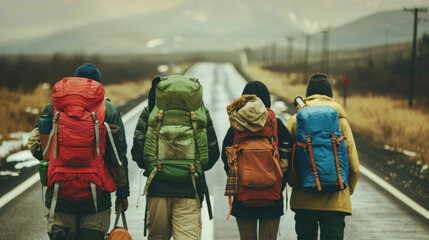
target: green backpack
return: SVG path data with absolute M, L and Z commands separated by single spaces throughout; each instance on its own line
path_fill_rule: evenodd
M 161 78 L 161 81 L 157 84 L 156 91 L 155 106 L 149 115 L 148 126 L 144 148 L 144 157 L 147 171 L 150 172 L 144 191 L 145 194 L 150 184 L 153 179 L 166 182 L 179 183 L 192 183 L 196 193 L 196 199 L 200 202 L 196 190 L 196 179 L 203 175 L 208 163 L 208 143 L 206 134 L 207 116 L 203 105 L 202 98 L 203 89 L 197 79 L 179 75 L 170 75 Z

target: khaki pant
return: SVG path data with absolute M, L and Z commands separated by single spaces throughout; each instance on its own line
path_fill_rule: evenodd
M 182 198 L 171 198 L 149 197 L 147 199 L 147 217 L 148 239 L 151 240 L 169 240 L 173 236 L 173 240 L 197 240 L 201 239 L 201 231 L 202 227 L 201 218 L 201 209 L 197 204 L 196 199 Z
M 104 239 L 104 236 L 109 229 L 110 225 L 110 219 L 111 209 L 109 209 L 93 214 L 73 214 L 69 213 L 55 212 L 54 217 L 54 221 L 52 227 L 48 222 L 48 233 L 51 239 L 64 239 L 77 240 L 90 239 L 94 240 L 99 239 Z M 47 216 L 49 212 L 49 208 L 47 208 Z
M 278 235 L 279 225 L 280 221 L 280 217 L 276 218 L 268 219 L 246 219 L 236 218 L 240 236 L 240 239 L 245 240 L 276 240 Z M 259 220 L 259 232 L 257 227 Z M 259 239 L 258 237 L 259 234 Z

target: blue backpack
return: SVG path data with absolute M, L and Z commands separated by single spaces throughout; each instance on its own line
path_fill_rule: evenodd
M 296 157 L 296 162 L 301 186 L 304 192 L 319 192 L 323 193 L 340 191 L 346 188 L 348 184 L 349 168 L 349 162 L 345 143 L 345 139 L 342 135 L 339 125 L 339 114 L 333 107 L 324 105 L 325 106 L 307 106 L 301 109 L 297 114 L 297 140 L 293 152 Z

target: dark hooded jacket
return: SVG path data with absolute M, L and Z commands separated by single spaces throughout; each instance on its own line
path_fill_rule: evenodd
M 148 97 L 148 105 L 143 111 L 139 118 L 134 135 L 133 144 L 131 151 L 132 159 L 137 163 L 140 168 L 145 169 L 144 156 L 143 151 L 145 143 L 145 138 L 148 128 L 148 121 L 149 115 L 155 104 L 155 92 L 157 84 L 160 82 L 160 76 L 153 79 L 151 88 Z M 192 183 L 167 183 L 153 179 L 147 191 L 147 197 L 163 197 L 186 198 L 195 198 L 195 191 Z M 219 158 L 219 147 L 213 123 L 208 110 L 206 108 L 207 122 L 206 130 L 209 154 L 209 159 L 206 171 L 212 168 Z M 203 194 L 209 191 L 205 182 L 205 177 L 204 177 L 198 179 L 197 184 L 197 189 L 201 202 L 203 199 Z
M 274 206 L 262 207 L 252 207 L 244 206 L 241 201 L 238 201 L 236 197 L 234 197 L 232 210 L 231 214 L 237 218 L 252 219 L 258 219 L 256 218 L 266 219 L 279 217 L 284 214 L 283 207 L 284 202 L 283 198 L 275 202 Z M 279 141 L 279 151 L 281 159 L 290 159 L 292 150 L 293 141 L 283 122 L 277 118 L 277 122 L 278 126 L 277 133 Z M 262 82 L 256 81 L 247 83 L 243 91 L 242 95 L 247 94 L 253 94 L 260 98 L 267 108 L 271 108 L 271 100 L 269 92 L 266 86 Z M 234 128 L 230 127 L 227 132 L 222 144 L 222 161 L 223 161 L 226 174 L 228 174 L 229 168 L 227 161 L 227 157 L 225 152 L 225 148 L 233 145 L 233 141 L 235 132 Z M 283 178 L 283 183 L 282 190 L 284 190 L 286 184 Z
M 125 138 L 125 131 L 120 112 L 118 108 L 109 101 L 105 100 L 106 109 L 105 112 L 105 122 L 115 125 L 119 127 L 117 132 L 112 135 L 120 158 L 125 169 L 125 176 L 121 176 L 122 178 L 126 178 L 126 184 L 127 185 L 121 186 L 117 185 L 116 197 L 121 198 L 126 198 L 130 195 L 128 177 L 128 161 L 126 156 L 127 152 L 127 144 Z M 93 201 L 69 201 L 58 199 L 55 211 L 70 213 L 93 213 L 95 210 Z M 111 193 L 106 191 L 97 196 L 97 208 L 98 212 L 111 208 Z M 106 138 L 106 150 L 104 159 L 107 164 L 111 165 L 115 164 L 116 159 L 109 138 Z M 50 114 L 50 116 L 54 116 L 54 106 L 51 101 L 43 110 L 42 114 Z M 51 207 L 51 202 L 54 192 L 48 189 L 46 196 L 45 206 L 49 208 Z M 42 148 L 38 154 L 36 153 L 42 160 Z M 123 179 L 117 179 L 117 182 L 125 180 Z M 119 177 L 118 173 L 116 176 Z
M 124 172 L 117 169 L 116 176 L 117 190 L 115 195 L 119 198 L 127 198 L 130 193 L 129 189 L 128 174 L 127 145 L 125 137 L 125 131 L 120 112 L 118 108 L 107 99 L 105 101 L 105 122 L 118 126 L 118 131 L 112 134 L 119 157 L 123 164 Z M 56 205 L 55 211 L 69 213 L 81 213 L 85 214 L 95 212 L 94 204 L 92 200 L 86 201 L 68 201 L 59 198 Z M 90 63 L 86 63 L 77 68 L 75 73 L 75 77 L 81 77 L 91 79 L 101 83 L 101 74 L 95 65 Z M 111 208 L 111 192 L 104 191 L 97 196 L 97 208 L 98 212 Z M 116 158 L 109 138 L 106 138 L 106 147 L 104 157 L 104 161 L 111 166 L 115 166 L 116 162 Z M 52 101 L 45 107 L 42 113 L 50 116 L 54 116 L 54 105 Z M 46 192 L 45 206 L 50 209 L 53 196 L 53 192 L 49 188 Z M 37 149 L 33 154 L 36 159 L 43 160 L 43 149 L 42 151 L 39 140 L 39 145 Z M 126 185 L 119 185 L 120 182 Z

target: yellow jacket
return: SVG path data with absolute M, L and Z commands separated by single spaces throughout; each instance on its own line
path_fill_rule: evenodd
M 339 123 L 342 134 L 347 138 L 346 143 L 349 160 L 349 172 L 348 187 L 342 191 L 331 193 L 307 193 L 302 191 L 300 186 L 298 185 L 293 188 L 290 202 L 292 210 L 300 209 L 313 210 L 336 211 L 344 212 L 350 214 L 352 213 L 352 210 L 350 197 L 353 193 L 356 187 L 359 176 L 359 161 L 357 152 L 351 128 L 348 122 L 346 113 L 337 100 L 323 95 L 319 95 L 315 94 L 303 100 L 308 106 L 328 105 L 339 111 Z M 287 128 L 293 139 L 296 141 L 296 114 L 291 117 L 287 123 Z

